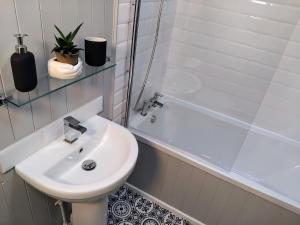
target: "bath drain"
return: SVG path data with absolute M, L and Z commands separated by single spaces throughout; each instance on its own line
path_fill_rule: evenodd
M 85 160 L 82 164 L 82 168 L 87 171 L 93 170 L 96 166 L 97 165 L 95 161 L 93 160 Z

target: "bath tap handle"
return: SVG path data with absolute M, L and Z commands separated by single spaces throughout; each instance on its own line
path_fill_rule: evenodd
M 157 92 L 154 93 L 155 98 L 162 97 L 163 97 L 163 95 Z
M 153 103 L 153 107 L 159 106 L 159 108 L 162 108 L 164 104 L 158 101 L 156 101 Z
M 139 113 L 143 116 L 146 116 L 151 107 L 153 102 L 151 100 L 149 101 L 145 100 L 143 103 L 143 108 L 142 106 L 141 113 Z

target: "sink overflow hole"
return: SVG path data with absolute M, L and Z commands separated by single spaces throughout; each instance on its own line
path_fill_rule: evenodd
M 93 170 L 96 166 L 97 165 L 95 161 L 93 160 L 85 160 L 82 164 L 82 168 L 87 171 Z
M 79 153 L 83 152 L 83 148 L 82 147 L 79 151 Z

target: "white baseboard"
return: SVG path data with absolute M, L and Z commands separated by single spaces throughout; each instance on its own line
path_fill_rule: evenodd
M 134 186 L 126 182 L 127 187 L 128 186 L 138 193 L 144 196 L 150 200 L 158 204 L 164 208 L 174 213 L 176 216 L 184 218 L 189 221 L 194 225 L 205 225 L 205 224 L 188 215 L 177 209 L 164 202 L 149 194 Z

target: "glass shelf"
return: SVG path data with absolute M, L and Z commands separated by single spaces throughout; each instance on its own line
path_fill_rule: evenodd
M 83 71 L 81 75 L 73 79 L 64 80 L 53 78 L 47 75 L 39 79 L 38 80 L 38 84 L 36 88 L 32 91 L 23 93 L 16 90 L 8 91 L 6 101 L 12 104 L 15 106 L 19 107 L 23 106 L 40 98 L 48 95 L 54 92 L 71 85 L 85 79 L 98 74 L 101 72 L 106 70 L 115 66 L 116 64 L 112 62 L 106 62 L 106 64 L 100 67 L 95 67 L 89 66 L 85 64 L 83 67 Z

